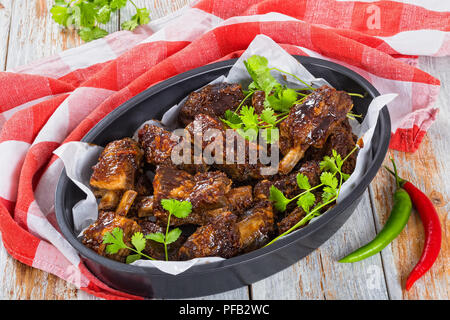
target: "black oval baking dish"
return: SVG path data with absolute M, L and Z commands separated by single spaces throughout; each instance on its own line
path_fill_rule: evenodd
M 91 272 L 109 286 L 128 293 L 150 298 L 183 298 L 209 295 L 248 285 L 283 270 L 309 254 L 327 240 L 340 228 L 353 212 L 360 200 L 363 193 L 379 169 L 388 149 L 391 128 L 388 110 L 386 106 L 381 111 L 373 138 L 371 160 L 359 182 L 351 194 L 316 221 L 267 247 L 222 261 L 195 266 L 176 276 L 165 273 L 155 268 L 134 266 L 114 261 L 99 255 L 82 244 L 73 230 L 72 206 L 86 196 L 68 178 L 64 170 L 61 175 L 57 186 L 55 207 L 57 220 L 61 231 L 70 244 L 79 252 L 82 259 Z M 88 132 L 82 141 L 104 146 L 111 141 L 132 135 L 142 122 L 148 119 L 160 119 L 166 110 L 176 104 L 191 92 L 205 85 L 221 75 L 226 75 L 237 59 L 233 59 L 208 65 L 185 72 L 155 85 L 124 103 L 108 115 Z M 324 78 L 337 89 L 367 95 L 364 99 L 354 98 L 356 113 L 365 115 L 369 104 L 372 98 L 379 95 L 378 91 L 364 78 L 347 68 L 331 62 L 311 57 L 295 56 L 314 76 Z

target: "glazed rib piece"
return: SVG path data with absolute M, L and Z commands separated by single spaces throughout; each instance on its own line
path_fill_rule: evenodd
M 239 236 L 240 250 L 243 252 L 251 251 L 261 247 L 268 241 L 270 235 L 273 231 L 274 221 L 274 217 L 272 205 L 270 201 L 260 201 L 245 214 L 245 218 L 237 223 L 237 227 L 239 232 L 240 238 Z
M 239 252 L 240 244 L 240 238 L 236 223 L 237 217 L 229 211 L 222 211 L 217 215 L 207 224 L 198 228 L 186 241 L 179 250 L 178 256 L 180 260 L 187 260 L 199 257 L 204 257 L 219 256 L 225 258 L 229 258 L 235 255 Z
M 156 125 L 151 125 L 147 124 L 143 128 L 139 130 L 138 135 L 139 141 L 145 153 L 145 159 L 148 164 L 159 166 L 173 166 L 187 171 L 191 173 L 200 172 L 207 172 L 208 167 L 200 158 L 199 162 L 194 161 L 195 159 L 194 149 L 191 148 L 191 142 L 164 129 Z M 183 144 L 189 144 L 189 146 L 191 153 L 187 155 L 183 154 L 184 147 Z M 179 152 L 173 155 L 178 157 L 175 163 L 172 160 L 172 152 L 178 152 L 174 149 L 177 145 Z
M 82 243 L 99 254 L 118 261 L 124 262 L 126 258 L 130 254 L 130 250 L 126 249 L 120 249 L 115 255 L 107 254 L 105 250 L 107 245 L 103 243 L 103 236 L 108 232 L 112 232 L 113 229 L 117 227 L 123 229 L 123 238 L 126 245 L 131 246 L 131 238 L 134 233 L 140 231 L 141 229 L 135 221 L 110 211 L 99 212 L 99 217 L 96 222 L 95 222 L 85 230 L 83 234 Z
M 305 216 L 305 212 L 302 208 L 298 207 L 296 207 L 293 211 L 284 217 L 281 221 L 277 223 L 279 235 L 287 231 L 296 224 Z
M 116 209 L 116 214 L 123 216 L 127 216 L 127 215 L 131 208 L 137 195 L 137 192 L 133 190 L 128 190 L 126 191 L 125 191 Z
M 310 148 L 305 156 L 305 158 L 319 161 L 323 160 L 324 156 L 332 156 L 332 149 L 336 150 L 339 155 L 344 158 L 350 153 L 355 146 L 358 140 L 357 136 L 353 134 L 352 129 L 347 119 L 346 119 L 340 123 L 329 136 L 324 146 L 320 149 L 314 148 Z M 357 149 L 344 163 L 342 169 L 344 173 L 351 174 L 355 168 L 358 151 Z
M 346 118 L 346 114 L 351 110 L 353 105 L 350 96 L 346 93 L 327 86 L 322 86 L 305 99 L 304 103 L 295 105 L 292 108 L 287 119 L 280 124 L 280 150 L 284 156 L 280 163 L 279 172 L 283 174 L 289 173 L 302 158 L 309 147 L 321 148 L 324 144 L 328 137 L 341 122 Z
M 217 84 L 208 85 L 198 91 L 195 91 L 191 93 L 183 104 L 180 110 L 179 118 L 184 125 L 186 125 L 194 120 L 196 115 L 202 113 L 212 116 L 223 117 L 226 110 L 233 110 L 237 108 L 244 96 L 242 89 L 240 84 L 219 83 Z
M 237 223 L 237 217 L 231 212 L 220 208 L 219 212 L 208 224 L 201 226 L 188 238 L 179 251 L 179 260 L 186 260 L 201 257 L 219 256 L 225 258 L 233 257 L 239 253 L 253 250 L 260 247 L 266 243 L 270 234 L 273 230 L 273 217 L 272 206 L 269 201 L 258 203 L 246 213 L 246 217 Z
M 206 162 L 219 170 L 223 171 L 231 178 L 236 181 L 244 181 L 252 179 L 262 179 L 261 170 L 263 166 L 258 160 L 258 152 L 260 152 L 259 146 L 255 142 L 250 142 L 235 132 L 234 136 L 229 136 L 230 141 L 227 144 L 226 128 L 220 120 L 213 116 L 202 114 L 195 115 L 194 121 L 189 124 L 186 129 L 190 134 L 192 140 L 207 136 L 207 139 L 201 139 L 202 143 L 197 143 L 198 147 L 201 145 L 202 151 L 209 150 L 203 153 L 207 156 Z M 255 156 L 254 162 L 250 155 L 251 151 Z M 207 131 L 212 128 L 214 131 Z
M 90 185 L 100 193 L 108 191 L 123 191 L 133 189 L 135 184 L 135 179 L 140 168 L 143 155 L 143 153 L 137 142 L 130 138 L 126 138 L 114 141 L 109 143 L 102 152 L 97 163 L 93 168 L 93 173 L 90 180 Z
M 154 199 L 153 195 L 149 196 L 142 197 L 138 199 L 136 205 L 137 215 L 139 218 L 153 216 L 153 209 Z
M 286 197 L 290 198 L 300 193 L 301 191 L 298 187 L 296 178 L 299 173 L 303 174 L 307 177 L 309 182 L 311 186 L 315 186 L 320 183 L 320 169 L 319 162 L 312 160 L 313 161 L 308 161 L 302 164 L 298 170 L 287 175 L 276 176 L 271 180 L 262 180 L 258 182 L 255 186 L 254 191 L 254 195 L 255 199 L 260 199 L 265 200 L 269 199 L 270 191 L 270 187 L 273 185 L 281 191 Z
M 251 186 L 241 186 L 243 187 L 232 188 L 226 195 L 228 203 L 228 208 L 234 213 L 239 216 L 246 210 L 250 208 L 253 203 L 252 188 Z
M 153 213 L 160 223 L 167 224 L 168 212 L 162 208 L 161 199 L 174 199 L 182 201 L 189 201 L 192 205 L 192 211 L 190 215 L 182 220 L 175 217 L 171 217 L 171 225 L 190 224 L 197 224 L 202 225 L 207 223 L 210 219 L 212 210 L 219 208 L 226 207 L 228 203 L 226 195 L 231 189 L 231 181 L 223 172 L 215 171 L 204 173 L 199 173 L 192 175 L 185 171 L 169 167 L 158 167 L 153 183 L 154 191 Z
M 147 240 L 145 249 L 143 251 L 144 253 L 153 258 L 159 260 L 165 260 L 165 255 L 164 244 L 156 242 L 152 240 Z M 138 223 L 141 228 L 141 231 L 145 238 L 145 236 L 151 233 L 161 233 L 165 234 L 166 229 L 152 222 L 143 220 Z M 167 248 L 168 250 L 168 256 L 169 260 L 177 259 L 178 250 L 187 238 L 185 236 L 181 235 L 175 242 L 168 244 Z
M 175 135 L 159 126 L 152 124 L 146 124 L 143 128 L 138 131 L 139 142 L 143 149 L 145 153 L 145 158 L 147 163 L 155 165 L 172 165 L 171 154 L 173 149 L 176 145 L 182 141 L 181 137 Z
M 265 93 L 264 91 L 255 91 L 253 95 L 252 96 L 252 105 L 257 113 L 260 114 L 263 110 L 264 109 Z

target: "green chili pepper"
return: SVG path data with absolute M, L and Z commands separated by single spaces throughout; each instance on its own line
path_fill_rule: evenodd
M 397 185 L 397 189 L 394 195 L 394 205 L 390 215 L 384 227 L 372 241 L 338 261 L 344 263 L 350 263 L 360 261 L 373 255 L 379 252 L 397 237 L 404 228 L 408 221 L 412 208 L 412 201 L 406 190 L 400 187 L 400 179 L 397 174 L 397 170 L 394 162 L 394 168 Z

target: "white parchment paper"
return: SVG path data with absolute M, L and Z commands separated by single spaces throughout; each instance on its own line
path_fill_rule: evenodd
M 70 142 L 63 145 L 54 152 L 64 163 L 68 177 L 87 195 L 85 199 L 78 202 L 73 208 L 73 219 L 76 232 L 80 233 L 93 222 L 97 219 L 98 215 L 97 201 L 89 186 L 89 180 L 92 173 L 92 166 L 96 163 L 103 148 L 82 142 Z M 222 76 L 216 79 L 211 83 L 222 82 L 235 82 L 240 83 L 245 87 L 252 81 L 246 70 L 243 61 L 256 54 L 264 56 L 269 60 L 269 67 L 278 68 L 293 74 L 315 87 L 319 87 L 324 84 L 328 84 L 326 80 L 316 78 L 308 72 L 306 68 L 271 39 L 263 35 L 257 35 L 253 41 L 231 69 L 227 77 Z M 398 95 L 394 94 L 387 94 L 373 99 L 364 120 L 360 125 L 356 120 L 352 124 L 353 132 L 364 139 L 364 148 L 359 151 L 357 158 L 355 170 L 348 180 L 342 186 L 338 203 L 351 192 L 358 180 L 365 172 L 371 156 L 371 144 L 373 134 L 381 108 L 393 100 Z M 198 258 L 187 261 L 161 261 L 139 260 L 132 265 L 155 267 L 164 272 L 174 275 L 181 273 L 195 265 L 225 260 L 219 257 L 210 257 L 208 258 Z M 181 102 L 166 111 L 160 123 L 149 118 L 144 124 L 151 122 L 165 127 L 170 130 L 176 129 L 178 113 L 181 106 Z M 281 83 L 293 88 L 304 88 L 304 84 L 289 75 L 285 78 L 274 70 L 273 75 Z M 136 132 L 133 137 L 137 139 Z M 313 223 L 317 217 L 309 223 Z

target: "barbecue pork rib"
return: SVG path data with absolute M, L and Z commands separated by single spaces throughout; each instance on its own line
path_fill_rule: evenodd
M 118 261 L 124 262 L 127 256 L 131 253 L 129 249 L 121 249 L 115 254 L 109 254 L 105 251 L 107 244 L 103 244 L 103 237 L 108 232 L 112 232 L 113 229 L 117 227 L 123 230 L 123 239 L 125 244 L 131 247 L 131 237 L 136 232 L 141 231 L 140 226 L 133 220 L 110 211 L 104 211 L 99 213 L 98 219 L 83 232 L 82 243 L 96 252 L 101 255 Z
M 90 185 L 96 190 L 98 194 L 106 193 L 108 191 L 126 191 L 124 190 L 134 189 L 136 177 L 141 166 L 141 162 L 143 155 L 143 153 L 136 141 L 130 138 L 125 138 L 120 140 L 116 140 L 107 144 L 107 145 L 100 155 L 97 164 L 93 166 L 93 173 L 90 180 Z
M 199 257 L 204 257 L 219 256 L 225 258 L 229 258 L 236 255 L 239 251 L 240 245 L 240 238 L 236 223 L 237 218 L 232 212 L 224 210 L 220 210 L 216 216 L 207 224 L 198 228 L 186 241 L 179 250 L 178 254 L 179 260 L 187 260 Z
M 288 116 L 280 125 L 280 150 L 284 156 L 280 163 L 279 170 L 281 174 L 288 174 L 302 158 L 309 147 L 321 148 L 324 144 L 328 137 L 341 122 L 345 119 L 348 112 L 352 109 L 353 105 L 351 98 L 348 94 L 343 91 L 339 91 L 328 86 L 322 86 L 310 94 L 302 104 L 298 104 L 293 106 Z
M 226 110 L 235 110 L 244 98 L 241 85 L 234 83 L 219 83 L 205 86 L 205 87 L 197 91 L 191 93 L 181 107 L 179 115 L 179 118 L 184 125 L 186 125 L 193 121 L 196 115 L 202 113 L 212 116 L 223 117 Z
M 186 260 L 201 257 L 219 256 L 225 258 L 229 258 L 241 253 L 250 251 L 258 248 L 267 243 L 270 235 L 273 231 L 273 227 L 274 221 L 273 217 L 272 206 L 269 201 L 262 201 L 246 212 L 245 217 L 239 222 L 238 217 L 231 212 L 224 209 L 217 209 L 218 213 L 212 218 L 208 224 L 199 227 L 186 241 L 179 250 L 179 260 Z
M 161 200 L 166 199 L 174 199 L 182 201 L 189 201 L 192 205 L 192 211 L 186 218 L 180 219 L 175 217 L 171 217 L 171 225 L 192 224 L 205 225 L 211 218 L 211 213 L 215 209 L 225 207 L 229 204 L 226 195 L 230 191 L 232 182 L 223 172 L 214 171 L 192 175 L 185 171 L 170 167 L 157 167 L 156 174 L 153 183 L 154 192 L 153 213 L 160 224 L 167 224 L 168 212 L 161 206 Z
M 235 181 L 243 182 L 252 179 L 262 179 L 261 170 L 263 166 L 259 161 L 259 156 L 261 152 L 260 148 L 257 143 L 251 142 L 240 135 L 236 133 L 232 136 L 228 136 L 230 140 L 227 144 L 226 128 L 224 124 L 216 117 L 204 114 L 199 114 L 194 117 L 194 121 L 186 126 L 186 130 L 188 131 L 193 143 L 196 139 L 203 142 L 195 144 L 203 149 L 201 150 L 205 152 L 205 148 L 209 148 L 207 154 L 212 160 L 205 160 L 215 168 L 224 172 Z M 255 156 L 254 162 L 250 155 L 251 151 Z M 208 131 L 209 129 L 215 130 Z
M 346 119 L 335 127 L 334 131 L 331 133 L 323 147 L 324 148 L 318 149 L 313 147 L 309 149 L 305 155 L 305 158 L 309 160 L 321 161 L 326 156 L 332 156 L 332 150 L 336 150 L 343 160 L 352 150 L 355 146 L 357 142 L 358 138 L 354 133 L 353 135 L 352 129 L 347 119 Z M 356 158 L 359 150 L 357 150 L 351 154 L 343 164 L 342 171 L 347 174 L 351 174 L 354 170 L 356 163 Z

